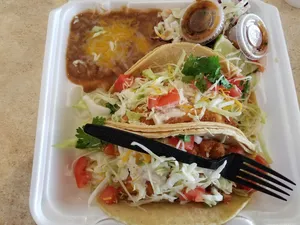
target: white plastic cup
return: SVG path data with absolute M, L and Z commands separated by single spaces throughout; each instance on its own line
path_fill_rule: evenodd
M 299 8 L 300 8 L 300 0 L 285 0 L 287 3 L 294 7 Z

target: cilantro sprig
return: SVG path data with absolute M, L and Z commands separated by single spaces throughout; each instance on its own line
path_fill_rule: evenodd
M 243 86 L 242 94 L 242 98 L 244 99 L 246 98 L 250 91 L 250 80 L 245 80 L 247 81 L 241 81 L 241 86 Z
M 106 107 L 110 109 L 111 110 L 110 114 L 114 114 L 119 108 L 117 104 L 113 104 L 115 105 L 108 103 L 106 103 Z
M 84 126 L 80 127 L 78 127 L 76 131 L 77 131 L 76 135 L 75 136 L 77 137 L 76 148 L 82 149 L 91 148 L 98 148 L 100 147 L 105 143 L 99 139 L 92 136 L 84 132 Z M 105 118 L 101 117 L 94 117 L 92 121 L 92 124 L 100 125 L 104 125 L 105 121 Z
M 178 135 L 177 137 L 185 142 L 190 142 L 191 140 L 191 136 L 189 135 Z
M 219 84 L 223 85 L 226 89 L 230 89 L 232 86 L 229 82 L 224 76 L 221 78 L 222 74 L 221 73 L 221 67 L 218 56 L 202 57 L 196 57 L 192 55 L 190 55 L 184 64 L 182 71 L 182 72 L 185 76 L 183 79 L 184 82 L 189 82 L 194 80 L 195 82 L 196 87 L 202 92 L 206 91 L 207 89 L 207 81 L 214 83 L 218 81 L 220 78 Z

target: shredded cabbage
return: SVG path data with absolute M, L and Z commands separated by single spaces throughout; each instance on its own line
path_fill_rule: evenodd
M 139 121 L 142 116 L 142 114 L 140 113 L 138 113 L 127 110 L 126 115 L 128 118 L 129 122 L 139 122 Z
M 208 206 L 213 206 L 222 201 L 223 197 L 218 190 L 228 194 L 232 193 L 232 189 L 233 183 L 221 177 L 220 173 L 226 165 L 226 161 L 216 171 L 197 167 L 196 163 L 188 164 L 179 163 L 172 157 L 156 156 L 151 150 L 139 143 L 133 141 L 132 146 L 138 146 L 151 156 L 151 160 L 146 162 L 144 159 L 143 164 L 137 160 L 141 153 L 126 149 L 120 148 L 120 155 L 111 160 L 101 152 L 96 153 L 91 156 L 91 160 L 95 162 L 91 164 L 88 169 L 92 172 L 92 176 L 94 180 L 100 179 L 100 185 L 98 180 L 93 182 L 97 184 L 96 190 L 92 194 L 90 198 L 89 203 L 95 198 L 95 193 L 99 193 L 99 190 L 103 188 L 103 176 L 105 176 L 105 185 L 114 182 L 119 182 L 128 195 L 128 200 L 132 202 L 132 205 L 137 206 L 144 204 L 165 200 L 172 202 L 178 199 L 178 195 L 184 188 L 187 191 L 192 190 L 198 187 L 206 188 L 212 186 L 210 194 L 203 194 L 203 200 Z M 132 184 L 136 194 L 130 194 L 122 182 L 126 179 L 130 174 Z M 151 184 L 153 191 L 153 195 L 148 196 L 146 191 L 147 181 Z M 99 178 L 98 174 L 102 174 Z
M 110 115 L 110 109 L 107 108 L 103 106 L 96 104 L 88 95 L 84 95 L 82 99 L 84 101 L 88 108 L 90 113 L 91 113 L 92 117 L 101 116 L 106 116 Z

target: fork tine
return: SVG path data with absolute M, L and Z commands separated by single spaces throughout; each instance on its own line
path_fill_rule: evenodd
M 270 168 L 263 165 L 247 157 L 243 157 L 243 161 L 248 163 L 253 166 L 258 167 L 258 168 L 263 170 L 267 172 L 284 180 L 294 185 L 297 185 L 294 182 L 289 179 L 285 177 L 279 173 L 275 171 Z
M 257 177 L 243 171 L 239 171 L 238 176 L 239 176 L 245 179 L 250 180 L 253 182 L 254 182 L 267 187 L 277 191 L 286 195 L 290 196 L 291 195 L 286 192 L 273 185 L 272 184 L 261 179 Z
M 252 167 L 245 164 L 242 164 L 241 169 L 246 170 L 244 171 L 250 172 L 256 175 L 274 183 L 286 188 L 292 191 L 293 189 L 288 186 L 280 181 L 277 180 L 265 173 L 263 173 L 256 169 Z
M 237 177 L 235 181 L 235 182 L 240 184 L 254 189 L 260 191 L 264 193 L 272 196 L 282 200 L 284 201 L 288 201 L 287 200 L 279 195 L 268 190 L 262 187 L 251 182 L 245 180 L 238 177 Z

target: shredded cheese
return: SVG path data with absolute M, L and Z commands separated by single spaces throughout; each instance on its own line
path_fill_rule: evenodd
M 87 66 L 85 62 L 81 60 L 75 60 L 74 59 L 73 64 L 76 68 L 78 65 L 79 64 L 81 64 L 85 66 L 86 67 Z

